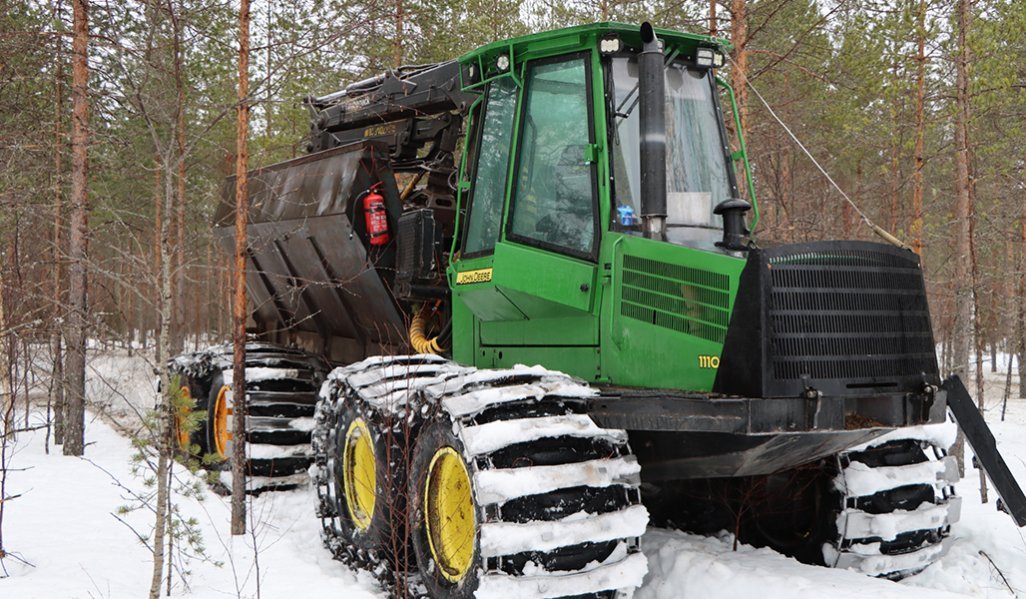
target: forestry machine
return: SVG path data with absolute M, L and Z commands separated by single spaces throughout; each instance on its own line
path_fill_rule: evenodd
M 740 126 L 731 88 L 716 73 L 728 48 L 722 39 L 602 22 L 492 43 L 447 63 L 400 68 L 305 102 L 313 115 L 307 155 L 250 173 L 247 288 L 251 302 L 245 410 L 251 489 L 290 486 L 312 477 L 327 546 L 342 560 L 377 573 L 395 594 L 436 597 L 613 597 L 639 586 L 648 566 L 638 541 L 649 523 L 700 532 L 733 531 L 744 542 L 776 549 L 801 560 L 895 578 L 923 569 L 943 554 L 961 502 L 952 489 L 958 474 L 944 421 L 951 410 L 1018 525 L 1026 524 L 1026 500 L 996 450 L 993 438 L 959 378 L 940 378 L 920 259 L 906 248 L 860 241 L 828 241 L 761 248 L 749 233 L 759 220 L 744 145 L 727 137 Z M 183 391 L 207 416 L 199 431 L 179 434 L 183 448 L 227 457 L 233 411 L 229 346 L 177 357 L 169 364 Z M 233 247 L 234 180 L 227 181 L 215 228 L 225 247 Z

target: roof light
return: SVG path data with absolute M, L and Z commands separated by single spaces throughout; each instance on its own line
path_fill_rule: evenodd
M 498 56 L 496 62 L 496 66 L 498 70 L 504 72 L 509 69 L 510 63 L 510 59 L 506 54 L 502 54 Z
M 715 52 L 710 48 L 699 48 L 696 53 L 695 61 L 698 66 L 705 67 L 712 67 L 714 63 L 714 58 Z
M 700 67 L 711 68 L 717 68 L 723 66 L 724 62 L 724 57 L 722 53 L 715 48 L 705 47 L 701 47 L 697 49 L 695 57 L 695 64 Z
M 612 33 L 606 35 L 600 40 L 599 47 L 601 54 L 611 54 L 619 52 L 622 48 L 622 43 L 618 35 Z

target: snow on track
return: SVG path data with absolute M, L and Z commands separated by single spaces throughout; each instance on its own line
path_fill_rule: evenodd
M 474 474 L 475 487 L 478 491 L 477 499 L 482 503 L 501 503 L 515 498 L 544 493 L 559 489 L 578 486 L 601 487 L 617 484 L 637 484 L 640 473 L 640 467 L 634 455 L 611 459 L 605 458 L 576 463 L 547 466 L 535 466 L 479 471 Z

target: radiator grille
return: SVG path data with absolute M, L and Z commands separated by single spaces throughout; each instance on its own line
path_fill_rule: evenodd
M 770 284 L 769 320 L 773 376 L 778 379 L 841 379 L 856 386 L 865 380 L 900 379 L 938 372 L 925 290 L 919 265 L 914 255 L 863 249 L 831 249 L 774 255 L 768 260 Z
M 623 272 L 620 290 L 621 315 L 681 333 L 720 343 L 724 341 L 730 316 L 730 278 L 724 274 L 627 255 L 623 259 Z

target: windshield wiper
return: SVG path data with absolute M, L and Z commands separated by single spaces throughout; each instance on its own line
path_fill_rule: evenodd
M 640 81 L 627 93 L 620 105 L 615 108 L 614 113 L 614 117 L 627 119 L 639 103 L 640 95 L 636 95 L 639 89 Z M 664 61 L 664 72 L 679 54 L 679 49 L 674 49 Z M 624 105 L 633 98 L 632 103 L 626 112 L 622 112 Z

